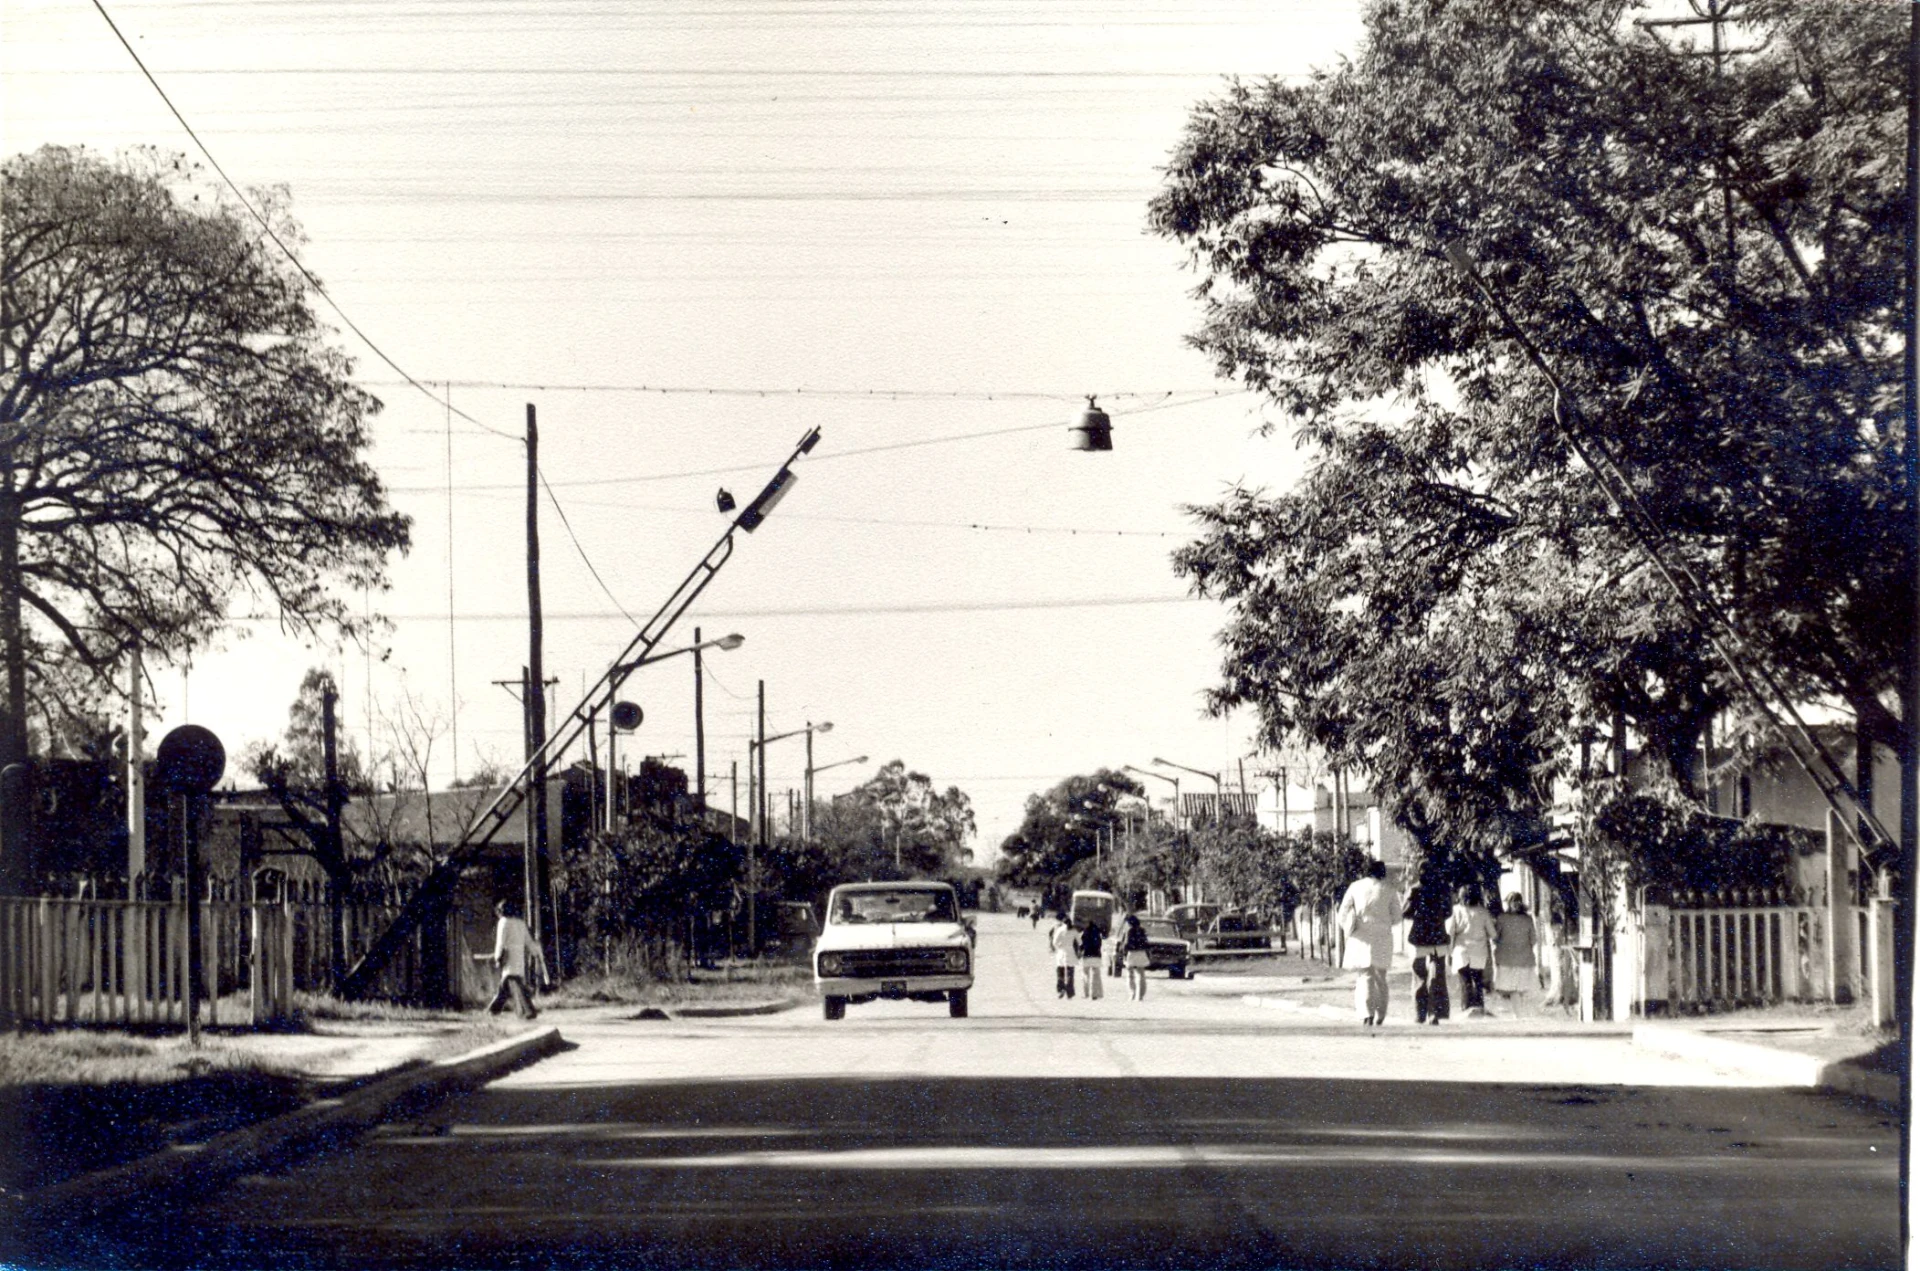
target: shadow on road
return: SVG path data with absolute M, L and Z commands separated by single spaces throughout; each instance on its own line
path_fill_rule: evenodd
M 183 1213 L 107 1214 L 36 1240 L 39 1265 L 568 1267 L 957 1266 L 1690 1266 L 1893 1265 L 1898 1261 L 1897 1127 L 1865 1106 L 1814 1094 L 1683 1088 L 1481 1086 L 1370 1081 L 1225 1079 L 914 1079 L 763 1080 L 543 1087 L 524 1078 L 455 1100 L 419 1122 L 384 1126 L 356 1144 L 286 1170 L 240 1180 Z

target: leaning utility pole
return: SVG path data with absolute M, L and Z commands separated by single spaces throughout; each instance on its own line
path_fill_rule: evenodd
M 341 994 L 350 1000 L 366 997 L 382 973 L 425 923 L 445 921 L 459 879 L 532 795 L 545 793 L 532 779 L 551 762 L 551 756 L 565 753 L 592 724 L 609 680 L 617 684 L 660 645 L 670 629 L 714 579 L 732 555 L 737 533 L 753 533 L 797 482 L 792 466 L 818 444 L 821 431 L 810 428 L 758 496 L 740 511 L 721 536 L 637 632 L 529 760 L 477 815 L 458 840 L 422 881 L 350 971 Z

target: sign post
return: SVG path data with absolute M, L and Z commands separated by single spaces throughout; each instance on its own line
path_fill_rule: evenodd
M 156 764 L 158 779 L 168 793 L 170 836 L 182 854 L 187 922 L 187 971 L 184 1000 L 190 1045 L 198 1047 L 200 1040 L 199 1006 L 204 987 L 201 939 L 201 883 L 199 865 L 197 814 L 204 805 L 204 799 L 224 773 L 225 751 L 217 736 L 202 726 L 187 724 L 171 730 L 159 745 Z

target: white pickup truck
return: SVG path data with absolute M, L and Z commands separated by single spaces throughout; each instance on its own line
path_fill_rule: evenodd
M 829 894 L 825 924 L 813 952 L 814 979 L 827 1020 L 843 1019 L 847 1006 L 883 998 L 948 1003 L 951 1017 L 966 1017 L 972 978 L 973 935 L 961 914 L 958 896 L 951 884 L 933 881 L 842 884 Z

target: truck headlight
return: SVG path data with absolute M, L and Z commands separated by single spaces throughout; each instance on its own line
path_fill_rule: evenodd
M 818 960 L 818 971 L 823 976 L 838 976 L 842 970 L 842 956 L 837 953 L 824 953 Z
M 965 972 L 968 968 L 968 955 L 966 950 L 958 948 L 953 948 L 946 951 L 946 968 L 952 972 Z

